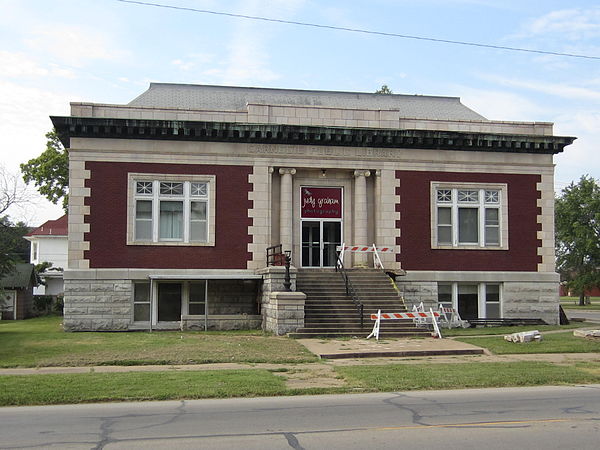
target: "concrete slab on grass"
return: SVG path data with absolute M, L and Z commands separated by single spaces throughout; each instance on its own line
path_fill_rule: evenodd
M 322 359 L 363 358 L 397 357 L 451 356 L 456 355 L 480 355 L 485 353 L 484 349 L 470 344 L 448 339 L 423 338 L 399 339 L 386 338 L 381 340 L 353 339 L 298 339 L 298 342 L 305 346 L 309 351 L 317 355 Z

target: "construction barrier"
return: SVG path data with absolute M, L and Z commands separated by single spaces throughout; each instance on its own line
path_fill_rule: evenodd
M 346 252 L 355 253 L 374 253 L 373 259 L 374 267 L 378 269 L 384 269 L 384 265 L 379 256 L 379 253 L 395 253 L 394 247 L 377 247 L 374 243 L 370 246 L 362 245 L 347 245 L 344 243 L 340 246 L 336 246 L 336 250 L 339 254 L 339 260 L 342 261 L 344 260 L 344 255 Z
M 394 253 L 394 247 L 376 247 L 375 245 L 371 246 L 359 246 L 355 245 L 351 246 L 345 245 L 340 246 L 336 246 L 336 251 L 341 252 L 347 252 L 370 253 L 376 252 L 385 253 Z
M 434 312 L 431 308 L 429 312 L 414 312 L 392 313 L 382 313 L 379 309 L 377 314 L 371 314 L 371 319 L 376 321 L 375 322 L 373 330 L 367 338 L 368 339 L 374 336 L 379 341 L 379 337 L 381 320 L 390 320 L 411 319 L 415 322 L 421 319 L 430 319 L 434 329 L 433 337 L 442 338 L 442 336 L 436 319 L 440 316 L 439 312 Z
M 438 322 L 440 326 L 448 328 L 468 328 L 470 325 L 468 321 L 462 320 L 457 310 L 450 307 L 443 306 L 443 304 L 439 304 L 438 310 L 439 316 Z M 413 305 L 413 312 L 426 312 L 422 302 L 418 305 Z M 432 320 L 425 318 L 420 318 L 414 321 L 419 325 L 430 324 Z

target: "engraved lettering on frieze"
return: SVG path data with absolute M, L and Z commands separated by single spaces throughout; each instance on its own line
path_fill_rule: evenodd
M 248 152 L 252 154 L 277 155 L 301 155 L 305 153 L 304 149 L 298 146 L 289 146 L 270 144 L 249 144 L 248 147 Z
M 337 147 L 311 147 L 309 150 L 310 154 L 314 156 L 336 156 L 341 157 L 345 156 L 344 149 Z
M 392 158 L 396 158 L 399 156 L 397 151 L 391 149 L 369 148 L 356 148 L 356 156 L 359 157 L 385 158 L 388 159 Z

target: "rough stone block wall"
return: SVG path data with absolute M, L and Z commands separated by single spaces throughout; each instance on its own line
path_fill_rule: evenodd
M 270 301 L 270 292 L 280 292 L 284 291 L 285 267 L 281 266 L 270 266 L 256 272 L 263 275 L 263 281 L 261 301 L 261 305 L 268 305 Z M 291 266 L 290 271 L 291 291 L 296 291 L 296 281 L 297 269 Z
M 437 309 L 438 305 L 437 300 L 438 295 L 436 282 L 407 282 L 397 278 L 396 283 L 400 294 L 403 298 L 407 309 L 411 311 L 414 305 L 418 305 L 422 302 L 426 310 L 430 308 Z
M 131 322 L 132 314 L 132 283 L 128 280 L 72 280 L 66 279 L 64 283 L 65 292 L 64 301 L 64 331 L 115 331 L 128 330 Z
M 504 283 L 503 294 L 503 305 L 504 317 L 509 318 L 540 318 L 550 324 L 557 324 L 559 319 L 558 315 L 559 295 L 556 283 L 526 282 L 518 283 Z
M 281 335 L 298 330 L 304 326 L 304 314 L 305 294 L 298 292 L 271 292 L 269 302 L 263 305 L 263 330 L 271 332 L 277 335 Z

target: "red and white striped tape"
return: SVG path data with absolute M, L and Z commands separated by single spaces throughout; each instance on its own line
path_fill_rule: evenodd
M 409 312 L 405 313 L 381 313 L 379 318 L 382 320 L 387 319 L 410 319 L 423 318 L 427 318 L 432 316 L 432 312 Z M 378 314 L 371 314 L 371 320 L 378 320 Z M 437 312 L 433 312 L 433 317 L 439 317 L 440 314 Z
M 336 249 L 337 251 L 352 252 L 357 252 L 361 253 L 364 252 L 368 253 L 376 251 L 380 253 L 394 253 L 394 247 L 390 247 L 356 246 L 337 246 Z

